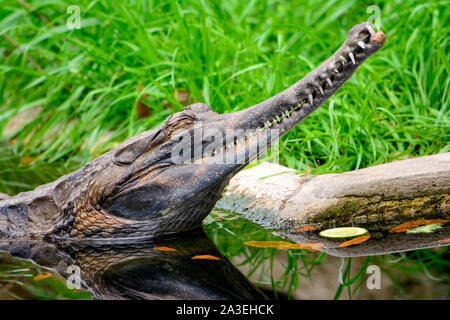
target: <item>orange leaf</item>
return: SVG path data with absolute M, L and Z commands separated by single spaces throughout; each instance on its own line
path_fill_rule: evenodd
M 397 233 L 404 232 L 416 227 L 429 224 L 443 223 L 450 222 L 450 220 L 440 219 L 432 219 L 428 220 L 420 220 L 412 221 L 401 224 L 396 227 L 393 228 L 388 232 L 393 233 Z
M 154 247 L 155 250 L 162 251 L 172 252 L 176 252 L 177 250 L 173 248 L 162 246 L 160 247 Z
M 198 259 L 215 260 L 221 260 L 221 259 L 215 256 L 211 255 L 195 255 L 197 256 L 193 256 L 192 259 Z
M 440 243 L 445 243 L 450 242 L 450 236 L 449 238 L 445 238 L 437 241 Z
M 45 272 L 44 274 L 38 275 L 33 278 L 34 281 L 39 281 L 44 279 L 49 278 L 53 276 L 51 273 Z
M 361 243 L 366 241 L 372 236 L 368 235 L 363 235 L 350 240 L 344 242 L 339 245 L 339 248 L 347 247 L 353 245 Z
M 318 229 L 321 228 L 321 225 L 311 226 L 313 225 L 306 225 L 300 228 L 295 230 L 294 232 L 300 232 L 313 231 Z

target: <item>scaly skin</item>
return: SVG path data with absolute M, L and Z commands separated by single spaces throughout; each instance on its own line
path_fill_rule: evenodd
M 230 114 L 217 114 L 207 105 L 199 103 L 188 106 L 178 113 L 171 115 L 160 128 L 141 133 L 126 141 L 121 145 L 87 164 L 82 168 L 51 183 L 11 198 L 0 200 L 0 238 L 41 237 L 52 239 L 94 239 L 152 237 L 189 230 L 199 226 L 206 215 L 211 211 L 231 177 L 262 153 L 274 142 L 306 118 L 338 90 L 366 59 L 383 46 L 386 36 L 380 31 L 376 34 L 369 23 L 362 23 L 352 28 L 342 46 L 327 60 L 297 83 L 271 98 L 250 108 Z M 204 152 L 195 152 L 190 158 L 194 163 L 180 163 L 174 160 L 179 151 L 180 143 L 188 134 L 201 140 L 188 140 L 194 151 L 199 145 Z M 234 139 L 223 141 L 217 139 L 219 133 L 225 134 L 232 131 Z M 234 161 L 220 161 L 219 156 L 224 157 Z

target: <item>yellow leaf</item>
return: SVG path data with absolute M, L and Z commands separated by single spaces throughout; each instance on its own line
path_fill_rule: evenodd
M 244 244 L 249 246 L 261 248 L 269 248 L 284 249 L 288 249 L 289 246 L 293 244 L 292 243 L 285 241 L 246 241 L 248 242 L 244 242 Z

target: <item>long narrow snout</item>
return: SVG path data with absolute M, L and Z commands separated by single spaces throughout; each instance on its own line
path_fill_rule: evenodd
M 270 128 L 279 130 L 278 138 L 282 136 L 311 114 L 340 88 L 353 74 L 358 67 L 368 58 L 382 47 L 385 41 L 385 34 L 381 31 L 375 33 L 370 23 L 364 22 L 353 27 L 349 32 L 345 41 L 337 51 L 317 68 L 293 85 L 275 96 L 254 106 L 236 113 L 239 128 L 249 131 L 254 130 L 253 135 Z

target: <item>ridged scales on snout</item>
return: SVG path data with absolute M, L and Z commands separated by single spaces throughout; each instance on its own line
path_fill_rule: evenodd
M 381 31 L 375 33 L 370 24 L 366 22 L 353 27 L 341 47 L 327 60 L 295 84 L 271 98 L 247 109 L 228 114 L 217 114 L 207 105 L 200 103 L 194 104 L 171 116 L 158 128 L 138 134 L 111 151 L 93 160 L 77 171 L 49 184 L 11 198 L 0 200 L 0 238 L 16 238 L 21 236 L 44 237 L 51 239 L 94 239 L 152 237 L 189 230 L 198 227 L 219 199 L 229 180 L 279 138 L 300 123 L 337 91 L 366 59 L 382 47 L 385 37 Z M 189 145 L 195 149 L 198 141 L 191 142 L 191 137 L 200 136 L 200 153 L 195 152 L 187 162 L 176 163 L 173 155 L 184 135 L 189 135 Z M 229 141 L 216 140 L 212 131 L 222 133 L 229 131 L 234 132 L 234 138 Z M 231 158 L 235 162 L 218 161 Z M 261 144 L 263 138 L 267 140 L 265 144 Z

